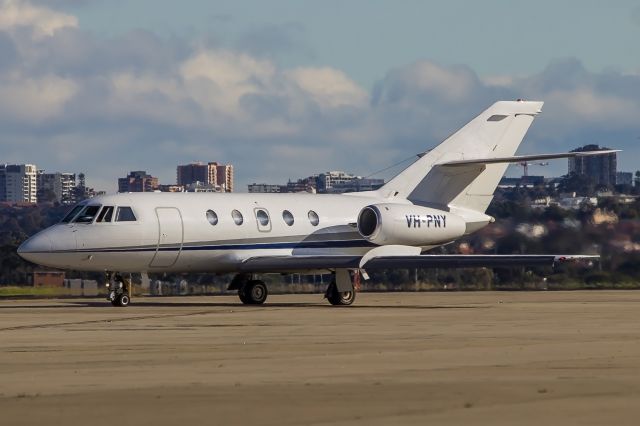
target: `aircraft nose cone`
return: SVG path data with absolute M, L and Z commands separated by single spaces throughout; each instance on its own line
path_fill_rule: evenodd
M 37 260 L 42 254 L 52 251 L 53 244 L 50 238 L 44 233 L 39 233 L 28 239 L 18 247 L 17 252 L 21 257 L 31 262 L 38 263 Z

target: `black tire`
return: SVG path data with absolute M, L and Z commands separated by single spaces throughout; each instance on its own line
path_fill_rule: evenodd
M 268 294 L 268 290 L 266 285 L 263 281 L 257 280 L 251 280 L 244 285 L 239 291 L 239 295 L 240 299 L 244 304 L 248 304 L 257 305 L 262 304 L 266 301 Z
M 128 295 L 126 294 L 122 294 L 118 296 L 117 301 L 117 306 L 125 307 L 129 305 L 130 301 L 130 299 Z
M 112 300 L 110 301 L 113 306 L 119 306 L 119 303 L 117 299 Z
M 245 293 L 245 286 L 247 285 L 244 285 L 238 289 L 238 294 L 240 301 L 244 304 L 249 304 L 249 301 Z
M 347 306 L 351 305 L 355 301 L 356 295 L 355 289 L 345 292 L 339 292 L 335 283 L 331 283 L 327 291 L 326 296 L 330 304 L 337 306 Z

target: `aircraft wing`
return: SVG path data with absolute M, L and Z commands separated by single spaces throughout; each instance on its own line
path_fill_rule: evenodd
M 362 256 L 344 255 L 325 255 L 315 256 L 305 255 L 252 257 L 243 261 L 240 268 L 242 272 L 264 273 L 271 272 L 287 272 L 332 269 L 355 269 L 360 268 L 368 270 L 404 268 L 460 268 L 483 267 L 536 266 L 549 266 L 572 261 L 581 261 L 597 260 L 600 256 L 586 255 L 461 255 L 457 254 L 447 255 L 426 255 L 377 256 L 368 259 L 365 263 L 361 265 Z
M 620 152 L 622 150 L 613 150 L 585 151 L 577 151 L 565 153 L 542 154 L 524 155 L 507 157 L 485 158 L 449 161 L 442 163 L 437 163 L 436 166 L 443 167 L 457 167 L 471 165 L 481 165 L 503 163 L 515 163 L 549 159 L 567 158 L 600 155 Z

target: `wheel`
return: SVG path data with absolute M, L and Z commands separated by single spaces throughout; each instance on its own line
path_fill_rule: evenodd
M 240 301 L 244 304 L 249 304 L 249 300 L 246 295 L 245 292 L 245 286 L 247 285 L 244 285 L 238 289 L 238 295 L 240 299 Z
M 330 303 L 335 306 L 346 306 L 351 305 L 355 301 L 356 295 L 355 289 L 345 292 L 339 292 L 335 283 L 331 283 L 327 291 L 326 297 Z
M 263 304 L 266 300 L 268 295 L 268 291 L 266 285 L 263 281 L 257 280 L 251 280 L 244 285 L 239 291 L 239 296 L 241 301 L 245 304 Z
M 119 298 L 119 302 L 120 306 L 125 307 L 129 305 L 130 301 L 130 297 L 126 294 L 122 294 Z
M 110 301 L 113 306 L 119 306 L 119 303 L 117 299 L 112 300 Z
M 122 294 L 118 296 L 116 300 L 116 306 L 118 306 L 125 307 L 129 305 L 130 301 L 130 299 L 128 295 L 126 294 Z

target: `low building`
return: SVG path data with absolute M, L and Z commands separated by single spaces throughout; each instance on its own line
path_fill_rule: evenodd
M 316 176 L 316 188 L 319 193 L 324 193 L 331 192 L 332 187 L 337 185 L 344 184 L 354 179 L 359 178 L 358 176 L 347 173 L 343 171 L 327 171 Z
M 345 193 L 354 192 L 371 191 L 376 190 L 383 186 L 385 182 L 384 179 L 356 178 L 355 178 L 348 181 L 340 183 L 336 183 L 326 192 L 333 193 Z
M 168 184 L 170 185 L 159 185 L 159 190 L 162 192 L 184 192 L 184 187 L 180 185 L 174 185 Z
M 503 177 L 498 184 L 498 188 L 506 189 L 519 187 L 522 188 L 533 188 L 541 185 L 545 185 L 545 180 L 544 176 L 522 176 L 515 178 L 507 177 Z
M 195 182 L 185 186 L 184 189 L 187 192 L 207 192 L 216 193 L 225 192 L 223 187 L 219 185 L 211 184 L 206 184 L 203 182 Z
M 32 274 L 32 283 L 34 287 L 64 287 L 65 277 L 65 271 L 34 271 Z
M 253 183 L 248 185 L 248 193 L 277 193 L 286 192 L 286 187 L 284 187 L 284 192 L 282 185 L 275 184 L 259 183 Z
M 288 180 L 286 187 L 286 191 L 282 192 L 295 193 L 304 192 L 313 193 L 317 193 L 316 180 L 317 176 L 310 176 L 310 177 L 299 179 L 296 181 Z

